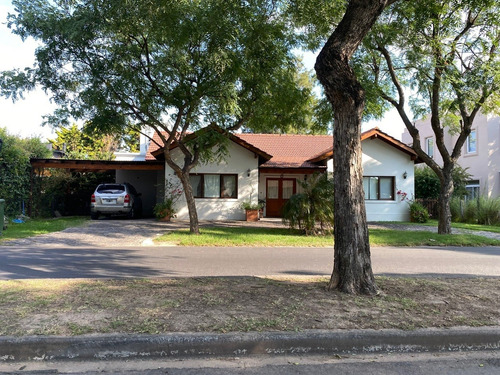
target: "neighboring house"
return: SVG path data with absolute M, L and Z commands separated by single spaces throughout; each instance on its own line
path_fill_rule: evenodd
M 480 195 L 484 195 L 490 197 L 500 197 L 500 117 L 495 115 L 487 115 L 480 113 L 476 117 L 473 124 L 471 133 L 464 144 L 458 163 L 462 168 L 467 168 L 467 172 L 471 175 L 471 179 L 466 186 L 470 198 L 475 198 Z M 422 120 L 417 121 L 415 125 L 419 131 L 422 144 L 422 149 L 440 165 L 442 165 L 442 158 L 435 143 L 435 136 L 432 130 L 430 122 L 430 117 Z M 444 138 L 445 145 L 450 152 L 458 136 L 445 131 Z M 406 144 L 412 144 L 413 140 L 406 129 L 402 136 L 402 142 Z
M 114 152 L 115 160 L 128 161 L 145 161 L 148 153 L 148 149 L 150 144 L 150 138 L 146 135 L 141 133 L 139 139 L 140 137 L 140 141 L 139 152 L 132 152 L 120 151 Z M 149 132 L 149 135 L 153 135 L 153 132 Z
M 245 134 L 230 135 L 228 158 L 219 164 L 212 163 L 199 165 L 192 170 L 191 179 L 199 220 L 243 220 L 246 216 L 240 205 L 244 202 L 256 203 L 260 200 L 265 200 L 264 217 L 280 217 L 283 205 L 292 195 L 300 191 L 299 181 L 305 181 L 313 173 L 333 173 L 333 136 L 312 135 Z M 404 197 L 412 198 L 414 191 L 414 163 L 418 161 L 415 152 L 403 143 L 375 128 L 365 132 L 361 136 L 363 153 L 364 183 L 367 217 L 368 221 L 409 221 L 409 207 Z M 151 142 L 146 160 L 161 159 L 164 151 L 155 142 Z M 188 210 L 183 195 L 177 204 L 177 218 L 188 220 Z M 175 186 L 180 186 L 180 182 L 174 174 L 172 169 L 166 164 L 165 177 Z M 174 159 L 182 160 L 182 153 L 173 147 L 172 154 Z M 159 141 L 157 134 L 154 140 Z

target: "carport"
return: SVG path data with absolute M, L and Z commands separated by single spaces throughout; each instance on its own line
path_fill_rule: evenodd
M 160 197 L 161 189 L 164 185 L 164 162 L 155 160 L 141 161 L 123 161 L 87 160 L 57 159 L 31 159 L 31 184 L 30 203 L 28 207 L 28 214 L 31 215 L 34 174 L 43 175 L 46 169 L 64 169 L 69 171 L 92 172 L 115 171 L 115 182 L 119 183 L 128 182 L 132 184 L 142 195 L 144 215 L 151 216 L 153 212 L 153 208 L 157 201 Z

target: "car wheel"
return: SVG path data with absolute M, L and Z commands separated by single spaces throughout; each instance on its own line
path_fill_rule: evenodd
M 99 213 L 91 213 L 90 216 L 92 220 L 97 220 L 99 217 Z
M 134 219 L 136 216 L 134 207 L 132 207 L 127 217 L 130 219 Z

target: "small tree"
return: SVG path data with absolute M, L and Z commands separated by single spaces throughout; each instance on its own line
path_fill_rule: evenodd
M 56 131 L 57 138 L 49 141 L 52 145 L 54 149 L 60 150 L 65 152 L 64 157 L 68 159 L 114 160 L 114 153 L 117 149 L 120 140 L 118 135 L 102 134 L 95 131 L 91 126 L 86 123 L 81 131 L 75 123 L 70 127 L 66 128 L 62 128 Z
M 302 192 L 294 195 L 286 202 L 283 208 L 283 222 L 287 225 L 294 229 L 298 229 L 305 232 L 308 235 L 320 233 L 324 234 L 327 231 L 333 229 L 334 216 L 333 207 L 334 192 L 333 185 L 333 181 L 328 179 L 327 174 L 316 174 L 311 176 L 307 181 L 298 181 L 302 188 Z
M 413 148 L 418 155 L 436 174 L 440 180 L 438 233 L 451 234 L 451 219 L 450 202 L 454 188 L 453 173 L 465 142 L 470 133 L 473 122 L 478 112 L 498 111 L 500 80 L 500 56 L 498 49 L 500 35 L 499 2 L 492 0 L 449 1 L 423 0 L 419 1 L 400 1 L 380 19 L 378 24 L 365 42 L 365 54 L 360 59 L 369 73 L 366 79 L 375 82 L 373 86 L 381 97 L 397 109 L 413 140 Z M 440 165 L 423 150 L 418 127 L 410 119 L 406 109 L 405 86 L 414 89 L 410 104 L 415 115 L 420 117 L 429 116 L 437 147 L 444 164 Z M 445 145 L 445 131 L 455 134 L 455 142 L 449 150 Z

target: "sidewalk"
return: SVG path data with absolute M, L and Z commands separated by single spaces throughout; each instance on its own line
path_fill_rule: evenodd
M 98 335 L 67 337 L 52 337 L 48 336 L 15 338 L 11 337 L 0 337 L 0 362 L 80 360 L 117 360 L 172 358 L 194 358 L 261 355 L 334 354 L 399 353 L 500 350 L 500 327 L 484 327 L 477 328 L 425 329 L 412 331 L 390 330 L 307 331 L 298 333 L 286 332 L 207 334 L 185 333 L 162 335 Z

